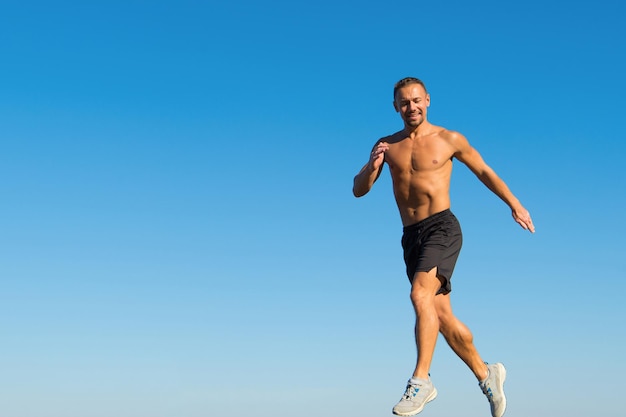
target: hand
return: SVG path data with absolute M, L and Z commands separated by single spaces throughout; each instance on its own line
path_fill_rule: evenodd
M 369 165 L 372 167 L 372 171 L 376 171 L 380 168 L 384 161 L 384 154 L 389 148 L 388 143 L 384 142 L 380 142 L 375 146 L 370 155 Z
M 536 231 L 529 213 L 525 208 L 521 207 L 520 208 L 512 210 L 512 215 L 514 219 L 523 229 L 528 230 L 532 233 Z

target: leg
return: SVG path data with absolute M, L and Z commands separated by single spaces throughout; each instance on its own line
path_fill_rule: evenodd
M 467 365 L 475 375 L 479 381 L 484 380 L 488 375 L 487 367 L 478 353 L 473 343 L 473 337 L 471 331 L 453 314 L 450 299 L 450 294 L 440 294 L 435 297 L 435 306 L 439 320 L 439 329 L 449 345 L 452 349 Z
M 437 268 L 434 268 L 428 272 L 417 272 L 412 283 L 411 295 L 411 299 L 416 315 L 415 333 L 418 357 L 416 366 L 413 377 L 428 380 L 428 375 L 439 331 L 439 322 L 435 301 L 437 292 L 441 286 L 441 282 L 436 275 Z
M 502 417 L 506 408 L 506 398 L 504 392 L 504 383 L 506 376 L 506 371 L 503 365 L 499 363 L 488 365 L 485 364 L 478 353 L 473 343 L 473 336 L 469 329 L 460 321 L 455 317 L 452 311 L 449 294 L 443 295 L 444 294 L 437 295 L 435 303 L 439 320 L 440 331 L 444 336 L 447 342 L 456 354 L 465 362 L 475 375 L 479 382 L 480 387 L 490 403 L 492 417 Z
M 441 282 L 436 276 L 436 267 L 428 272 L 419 272 L 415 274 L 412 285 L 411 298 L 416 314 L 416 321 L 415 332 L 418 355 L 417 364 L 413 376 L 409 381 L 405 392 L 402 398 L 393 408 L 393 413 L 400 416 L 412 416 L 421 412 L 425 405 L 436 398 L 437 391 L 429 378 L 428 374 L 439 330 L 439 322 L 435 305 L 435 295 L 441 286 Z

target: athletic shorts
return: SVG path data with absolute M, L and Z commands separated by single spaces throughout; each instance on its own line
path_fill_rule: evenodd
M 412 284 L 416 272 L 428 272 L 437 266 L 437 276 L 442 280 L 442 285 L 437 294 L 448 294 L 451 290 L 451 278 L 462 244 L 462 233 L 458 220 L 451 211 L 446 209 L 414 224 L 403 228 L 402 244 L 407 275 Z

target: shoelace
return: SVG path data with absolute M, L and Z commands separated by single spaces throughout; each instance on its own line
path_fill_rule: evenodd
M 420 388 L 420 386 L 408 384 L 406 390 L 404 394 L 404 399 L 410 400 L 414 398 L 415 396 L 415 394 L 413 392 L 413 391 L 418 392 Z
M 485 382 L 484 386 L 483 384 L 480 384 L 480 386 L 484 394 L 487 398 L 490 403 L 493 401 L 493 394 L 491 389 Z

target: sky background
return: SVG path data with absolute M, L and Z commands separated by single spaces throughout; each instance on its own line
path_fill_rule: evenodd
M 411 2 L 163 1 L 21 1 L 0 1 L 0 416 L 5 417 L 209 417 L 249 414 L 259 417 L 390 416 L 414 367 L 413 315 L 400 247 L 401 227 L 387 168 L 369 195 L 357 200 L 351 194 L 352 181 L 376 140 L 403 127 L 392 106 L 392 84 L 406 76 L 422 77 L 431 92 L 430 122 L 463 133 L 530 211 L 538 231 L 532 236 L 513 221 L 508 207 L 486 189 L 463 164 L 455 163 L 451 193 L 452 207 L 464 230 L 464 246 L 454 274 L 452 300 L 457 315 L 471 328 L 483 359 L 507 365 L 508 417 L 623 416 L 625 324 L 625 190 L 626 6 L 621 1 L 415 1 Z M 473 376 L 440 338 L 430 374 L 440 394 L 421 414 L 426 417 L 488 417 L 490 409 Z

